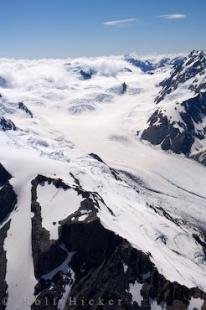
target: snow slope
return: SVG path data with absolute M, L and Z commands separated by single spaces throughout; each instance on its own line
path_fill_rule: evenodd
M 148 117 L 155 108 L 154 100 L 159 90 L 159 82 L 169 75 L 171 69 L 169 65 L 157 70 L 154 74 L 146 74 L 126 61 L 123 56 L 106 58 L 69 60 L 11 60 L 1 59 L 0 64 L 0 76 L 7 81 L 0 86 L 0 115 L 9 119 L 16 125 L 17 130 L 0 131 L 0 161 L 13 177 L 11 182 L 18 197 L 17 208 L 10 214 L 11 226 L 4 245 L 8 260 L 6 280 L 8 284 L 8 300 L 7 309 L 22 309 L 22 293 L 33 303 L 34 299 L 33 293 L 36 282 L 34 275 L 31 248 L 31 181 L 39 174 L 49 177 L 58 177 L 71 187 L 76 186 L 70 172 L 77 178 L 84 190 L 98 193 L 105 203 L 101 204 L 98 216 L 105 227 L 126 239 L 136 248 L 146 253 L 150 252 L 152 260 L 160 273 L 171 281 L 175 281 L 188 287 L 198 287 L 206 291 L 205 279 L 206 275 L 205 255 L 202 247 L 192 236 L 197 233 L 201 239 L 206 223 L 206 190 L 205 185 L 206 169 L 197 163 L 182 156 L 172 155 L 143 143 L 136 138 L 136 131 L 143 129 Z M 50 240 L 58 239 L 58 225 L 52 225 L 78 209 L 82 199 L 71 190 L 65 191 L 49 185 L 38 188 L 38 200 L 42 207 L 42 224 L 50 233 Z M 93 159 L 88 153 L 97 153 L 108 165 Z M 19 108 L 18 102 L 23 102 L 34 117 Z M 120 179 L 114 177 L 109 166 L 116 169 L 119 173 Z M 70 108 L 78 105 L 78 113 L 74 113 Z M 127 87 L 126 92 L 122 93 L 123 82 Z M 87 73 L 87 78 L 81 74 L 81 70 Z M 134 300 L 139 297 L 132 292 Z M 66 202 L 71 201 L 71 208 Z

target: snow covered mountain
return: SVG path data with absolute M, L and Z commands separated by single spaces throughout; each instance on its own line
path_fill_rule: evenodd
M 206 55 L 201 51 L 192 51 L 184 60 L 181 64 L 177 65 L 172 71 L 169 77 L 165 79 L 159 84 L 161 89 L 155 100 L 157 107 L 148 120 L 146 127 L 143 131 L 141 137 L 155 145 L 160 145 L 163 150 L 171 150 L 176 153 L 181 153 L 188 155 L 192 152 L 200 150 L 201 148 L 205 146 L 206 130 Z
M 165 68 L 166 66 L 170 66 L 171 68 L 175 68 L 181 66 L 183 62 L 184 58 L 184 57 L 180 55 L 175 57 L 173 56 L 174 57 L 169 56 L 152 58 L 146 59 L 139 59 L 139 58 L 136 54 L 125 55 L 125 60 L 126 60 L 133 65 L 141 70 L 146 73 L 153 73 L 155 70 Z
M 151 75 L 124 56 L 106 57 L 57 60 L 24 60 L 4 59 L 0 60 L 0 198 L 0 309 L 201 309 L 206 307 L 206 238 L 205 234 L 206 216 L 206 190 L 205 186 L 206 170 L 204 166 L 186 157 L 167 153 L 144 143 L 136 135 L 136 131 L 142 132 L 156 107 L 155 99 L 161 87 L 160 83 L 168 77 L 174 68 L 175 56 L 161 66 L 153 67 Z M 197 93 L 195 101 L 198 105 L 195 116 L 203 122 L 205 95 Z M 181 108 L 194 111 L 194 106 L 187 97 Z M 138 58 L 146 67 L 149 61 L 155 63 L 162 62 L 159 55 L 156 60 Z
M 159 85 L 163 87 L 156 99 L 156 103 L 160 102 L 168 95 L 175 91 L 180 86 L 184 91 L 184 93 L 186 89 L 199 93 L 198 92 L 202 90 L 206 90 L 206 84 L 205 80 L 206 70 L 206 54 L 202 51 L 198 51 L 194 50 L 187 56 L 182 61 L 175 65 L 175 67 L 171 73 L 170 77 L 164 80 Z

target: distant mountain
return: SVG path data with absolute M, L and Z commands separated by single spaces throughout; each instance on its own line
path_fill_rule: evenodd
M 134 66 L 140 69 L 145 73 L 151 73 L 155 70 L 170 66 L 172 68 L 173 68 L 182 64 L 183 58 L 182 56 L 172 57 L 171 58 L 167 57 L 163 57 L 163 58 L 158 60 L 154 59 L 153 61 L 149 59 L 142 59 L 137 56 L 130 54 L 132 55 L 126 55 L 124 59 Z
M 180 87 L 184 87 L 184 90 L 190 90 L 196 93 L 201 91 L 206 90 L 206 55 L 203 51 L 199 51 L 194 50 L 191 53 L 175 66 L 174 70 L 171 72 L 170 77 L 162 81 L 160 85 L 162 88 L 155 100 L 156 103 L 158 103 L 165 99 L 167 95 L 171 94 Z
M 148 126 L 142 133 L 141 138 L 150 142 L 155 145 L 160 145 L 163 150 L 170 150 L 178 154 L 182 153 L 186 155 L 189 155 L 193 146 L 198 149 L 201 145 L 201 141 L 206 139 L 206 125 L 205 121 L 206 115 L 206 92 L 198 95 L 193 98 L 187 100 L 180 103 L 172 103 L 166 107 L 157 108 L 148 121 Z
M 204 146 L 206 138 L 206 59 L 206 55 L 200 51 L 193 51 L 185 58 L 183 63 L 179 65 L 171 72 L 170 77 L 164 80 L 160 84 L 162 89 L 154 101 L 159 104 L 148 120 L 147 127 L 141 132 L 141 138 L 148 141 L 154 145 L 160 145 L 163 150 L 170 150 L 175 153 L 189 155 L 192 151 L 196 151 L 200 149 Z M 183 99 L 184 97 L 189 99 Z

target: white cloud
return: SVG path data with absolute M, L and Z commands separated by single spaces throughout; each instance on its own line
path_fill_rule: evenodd
M 158 16 L 160 18 L 168 19 L 169 20 L 184 19 L 186 18 L 186 15 L 184 14 L 178 13 L 174 13 L 176 14 L 166 14 Z
M 103 24 L 106 26 L 116 26 L 123 25 L 135 22 L 137 19 L 135 18 L 126 18 L 128 19 L 113 20 L 104 22 Z

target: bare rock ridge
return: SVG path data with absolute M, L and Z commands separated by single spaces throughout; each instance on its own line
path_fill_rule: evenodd
M 8 297 L 7 290 L 8 286 L 6 282 L 6 277 L 7 263 L 6 252 L 4 249 L 4 242 L 7 236 L 7 233 L 10 227 L 10 221 L 9 221 L 3 225 L 0 229 L 0 267 L 1 265 L 0 272 L 0 310 L 4 310 L 6 307 L 6 303 L 3 301 Z
M 11 120 L 4 117 L 1 117 L 0 115 L 0 130 L 4 131 L 13 130 L 15 131 L 17 129 L 15 125 Z
M 103 226 L 98 216 L 101 203 L 105 203 L 97 193 L 88 192 L 83 190 L 79 182 L 75 179 L 76 187 L 71 188 L 60 179 L 53 179 L 40 175 L 32 181 L 32 210 L 34 214 L 32 221 L 32 248 L 35 273 L 38 283 L 35 288 L 36 300 L 31 309 L 45 309 L 46 301 L 48 309 L 58 309 L 58 305 L 69 288 L 69 293 L 65 301 L 67 309 L 152 309 L 152 304 L 167 305 L 168 309 L 187 309 L 192 298 L 200 298 L 204 302 L 206 295 L 198 288 L 189 289 L 177 283 L 166 280 L 157 270 L 151 260 L 151 253 L 146 254 L 133 248 L 129 242 Z M 42 227 L 41 206 L 37 201 L 37 189 L 40 184 L 43 188 L 46 184 L 51 184 L 66 191 L 75 189 L 82 197 L 82 201 L 78 210 L 59 222 L 59 240 L 50 240 L 48 231 Z M 133 285 L 138 292 L 140 302 L 135 300 L 129 290 Z M 87 218 L 81 219 L 83 214 Z M 54 306 L 54 297 L 56 302 Z
M 18 108 L 23 111 L 27 114 L 32 118 L 33 118 L 33 114 L 27 107 L 23 102 L 19 102 L 18 104 Z

